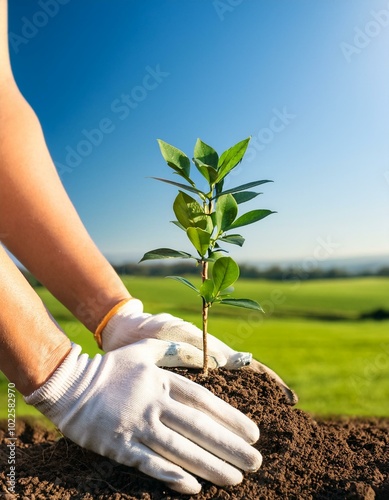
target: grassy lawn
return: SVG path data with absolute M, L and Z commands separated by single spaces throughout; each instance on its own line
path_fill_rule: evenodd
M 380 307 L 389 309 L 389 278 L 359 278 L 355 279 L 286 283 L 257 280 L 242 280 L 236 288 L 235 296 L 257 299 L 267 312 L 266 316 L 257 313 L 220 305 L 213 308 L 210 314 L 210 331 L 236 349 L 253 352 L 254 356 L 277 371 L 299 396 L 300 400 L 298 407 L 318 415 L 364 415 L 389 416 L 389 321 L 355 320 L 363 312 L 368 312 Z M 145 303 L 145 310 L 152 313 L 169 312 L 199 325 L 200 319 L 198 312 L 200 301 L 193 292 L 172 280 L 156 278 L 125 277 L 124 282 L 133 295 L 139 297 Z M 54 316 L 72 340 L 82 345 L 93 356 L 98 350 L 91 334 L 73 318 L 69 312 L 44 289 L 37 289 L 39 294 Z M 0 375 L 0 419 L 6 415 L 6 379 Z M 19 397 L 17 415 L 38 414 Z

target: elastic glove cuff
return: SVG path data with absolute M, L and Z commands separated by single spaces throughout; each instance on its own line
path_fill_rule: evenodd
M 100 349 L 102 348 L 102 333 L 105 327 L 112 317 L 114 317 L 119 309 L 125 304 L 133 299 L 132 297 L 121 300 L 115 306 L 111 308 L 108 312 L 103 318 L 98 325 L 96 330 L 94 334 L 94 337 Z
M 27 404 L 35 406 L 41 412 L 54 422 L 56 422 L 56 416 L 64 413 L 68 407 L 70 398 L 74 403 L 74 388 L 77 387 L 77 395 L 80 396 L 90 384 L 90 377 L 85 377 L 85 371 L 90 362 L 90 357 L 86 354 L 80 355 L 82 348 L 76 344 L 72 344 L 71 351 L 65 359 L 48 380 L 39 388 L 24 398 Z M 97 355 L 95 359 L 99 361 L 100 355 Z
M 133 316 L 137 317 L 143 315 L 143 303 L 138 299 L 133 298 L 122 305 L 109 320 L 101 332 L 101 348 L 106 352 L 113 350 L 117 347 L 115 337 L 128 336 L 129 332 L 129 326 L 126 319 Z M 120 342 L 120 346 L 128 344 L 130 342 Z M 110 345 L 113 343 L 113 347 Z M 146 315 L 147 317 L 151 315 Z
M 106 333 L 111 334 L 123 320 L 123 318 L 133 315 L 141 315 L 143 312 L 143 303 L 139 299 L 133 298 L 132 299 L 123 304 L 116 312 L 114 316 L 109 320 L 103 331 L 105 335 Z

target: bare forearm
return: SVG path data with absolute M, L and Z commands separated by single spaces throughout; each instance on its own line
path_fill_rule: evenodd
M 0 246 L 0 302 L 1 306 L 0 323 L 0 369 L 16 386 L 19 391 L 26 395 L 30 393 L 46 381 L 55 370 L 70 350 L 70 341 L 52 319 L 39 298 L 34 292 L 22 275 Z
M 0 71 L 0 84 L 2 79 L 12 79 L 12 73 L 10 64 L 10 60 L 8 46 L 8 41 L 7 4 L 7 0 L 0 0 Z
M 45 143 L 39 122 L 34 113 L 18 91 L 16 85 L 9 84 L 0 89 L 0 232 L 3 236 L 3 242 L 10 250 L 42 283 L 92 331 L 108 310 L 120 300 L 129 296 L 123 284 L 110 265 L 94 244 L 79 218 L 60 181 Z

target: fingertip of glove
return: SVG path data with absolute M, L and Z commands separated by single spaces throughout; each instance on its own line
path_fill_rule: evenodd
M 229 358 L 226 364 L 226 368 L 228 369 L 235 370 L 241 368 L 245 366 L 249 366 L 252 360 L 252 354 L 247 352 L 236 352 L 236 353 L 229 357 Z
M 293 406 L 297 404 L 299 400 L 299 399 L 296 393 L 292 390 L 288 388 L 286 388 L 285 391 L 284 390 L 287 399 L 287 403 L 291 406 Z
M 245 441 L 251 445 L 257 442 L 260 436 L 260 432 L 259 428 L 252 420 L 248 419 L 248 423 L 245 429 Z
M 192 476 L 187 476 L 181 480 L 173 482 L 166 482 L 165 484 L 171 489 L 179 493 L 189 495 L 194 494 L 198 494 L 201 490 L 201 484 Z
M 263 459 L 261 453 L 253 448 L 253 452 L 252 455 L 249 460 L 248 466 L 245 470 L 249 472 L 254 472 L 258 470 L 261 467 Z
M 243 475 L 241 471 L 237 469 L 233 468 L 233 473 L 230 472 L 228 479 L 229 480 L 220 481 L 220 486 L 234 486 L 241 483 L 243 479 Z

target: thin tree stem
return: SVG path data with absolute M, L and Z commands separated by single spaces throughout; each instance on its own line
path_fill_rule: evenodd
M 209 307 L 205 299 L 202 297 L 202 323 L 203 345 L 203 374 L 206 376 L 208 373 L 208 366 L 207 345 L 207 340 L 208 318 L 208 311 Z M 208 277 L 208 262 L 202 261 L 202 281 L 204 282 Z
M 208 314 L 208 306 L 205 302 L 204 298 L 203 301 L 202 320 L 203 326 L 203 375 L 206 376 L 208 375 L 208 366 L 207 345 L 207 336 Z
M 209 305 L 203 297 L 202 300 L 202 324 L 203 346 L 203 370 L 202 372 L 204 376 L 208 376 L 208 352 L 207 341 L 208 319 L 208 315 Z M 202 283 L 208 278 L 208 262 L 201 260 L 201 269 Z M 208 200 L 208 204 L 204 202 L 205 213 L 211 214 L 213 209 L 213 205 L 212 200 Z

